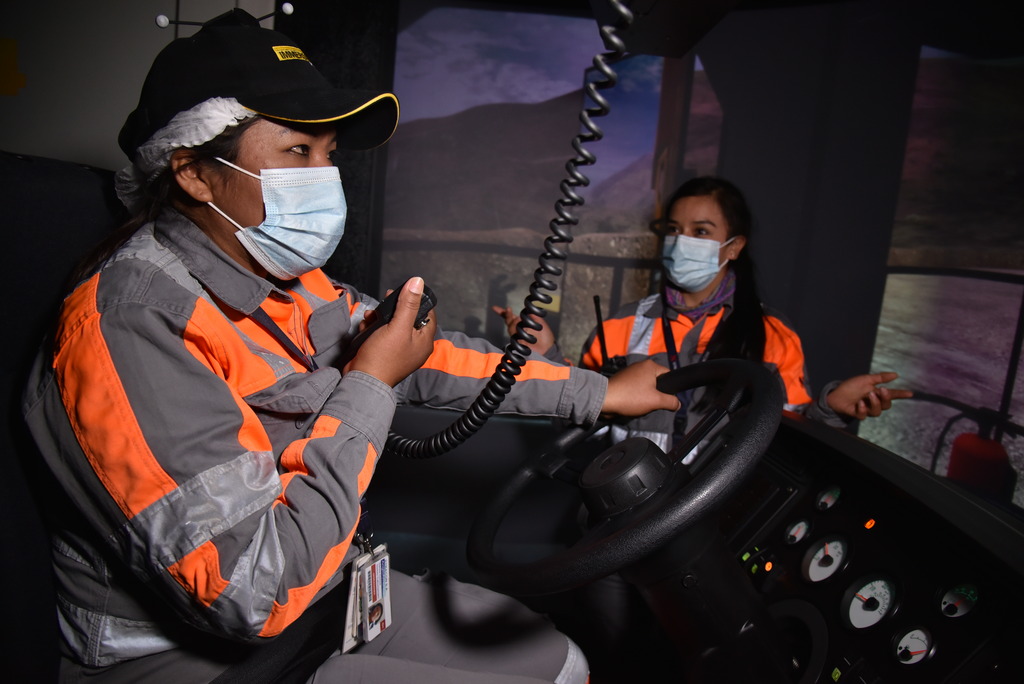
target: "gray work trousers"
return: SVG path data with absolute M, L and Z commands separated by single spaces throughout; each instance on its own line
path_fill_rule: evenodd
M 446 575 L 413 577 L 391 570 L 392 626 L 372 641 L 347 654 L 336 653 L 323 663 L 309 682 L 313 684 L 399 684 L 524 684 L 542 682 L 562 684 L 584 684 L 588 675 L 588 662 L 575 643 L 558 631 L 549 620 L 513 599 L 475 585 L 458 582 Z M 93 669 L 62 661 L 61 683 L 124 684 L 174 682 L 190 683 L 208 682 L 217 677 L 231 663 L 204 653 L 172 650 L 125 662 L 111 668 Z

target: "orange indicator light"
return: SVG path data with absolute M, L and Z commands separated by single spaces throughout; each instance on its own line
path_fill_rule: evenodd
M 765 573 L 766 572 L 770 572 L 773 568 L 773 562 L 771 561 L 767 561 L 764 566 Z
M 874 527 L 876 523 L 875 519 L 871 518 L 873 519 L 868 519 L 864 524 L 864 528 L 869 530 L 873 528 Z

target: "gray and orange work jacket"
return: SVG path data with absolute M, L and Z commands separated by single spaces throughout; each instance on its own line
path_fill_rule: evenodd
M 85 667 L 100 667 L 209 640 L 210 633 L 240 643 L 277 635 L 342 577 L 345 566 L 359 551 L 353 540 L 360 514 L 360 500 L 371 479 L 399 400 L 457 410 L 469 406 L 492 372 L 501 353 L 483 341 L 439 332 L 426 364 L 394 389 L 363 372 L 342 373 L 334 367 L 374 300 L 316 270 L 286 283 L 268 281 L 242 268 L 181 214 L 170 209 L 142 228 L 65 300 L 52 339 L 37 358 L 24 399 L 24 411 L 38 447 L 73 508 L 57 524 L 53 542 L 64 656 Z M 585 425 L 597 420 L 608 383 L 597 374 L 536 359 L 528 361 L 500 411 L 529 415 L 551 415 Z M 261 307 L 307 358 L 299 358 L 250 316 Z
M 664 315 L 671 330 L 671 337 L 677 347 L 679 368 L 706 360 L 707 347 L 720 322 L 731 312 L 733 306 L 731 297 L 695 321 L 675 311 L 666 311 L 661 295 L 655 294 L 627 305 L 602 323 L 609 357 L 622 356 L 630 364 L 649 358 L 669 368 L 668 345 L 662 319 Z M 825 397 L 839 382 L 829 383 L 814 402 L 807 379 L 801 342 L 797 334 L 777 314 L 765 313 L 764 320 L 766 337 L 764 363 L 780 379 L 785 391 L 785 409 L 803 413 L 813 419 L 836 426 L 845 425 L 845 421 L 828 407 Z M 636 436 L 646 437 L 668 452 L 674 431 L 680 428 L 672 411 L 659 410 L 631 420 L 625 425 L 610 425 L 613 442 Z M 586 368 L 599 369 L 604 361 L 596 328 L 585 342 L 580 365 Z M 699 388 L 681 399 L 686 413 L 685 425 L 694 425 L 701 415 L 700 404 L 703 388 Z

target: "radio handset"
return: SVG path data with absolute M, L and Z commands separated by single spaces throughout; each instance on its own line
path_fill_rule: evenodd
M 375 315 L 374 319 L 370 324 L 354 337 L 338 364 L 339 368 L 343 369 L 354 357 L 366 339 L 382 326 L 388 324 L 394 316 L 398 301 L 399 294 L 405 286 L 403 285 L 395 289 L 380 302 L 374 311 Z M 437 299 L 433 291 L 424 284 L 419 307 L 414 324 L 415 329 L 423 327 L 428 321 L 429 312 L 436 306 Z
M 610 377 L 627 366 L 627 357 L 619 356 L 609 357 L 608 353 L 601 309 L 600 299 L 599 295 L 594 295 L 593 299 L 594 303 L 597 322 L 596 331 L 602 357 L 599 372 L 606 377 Z

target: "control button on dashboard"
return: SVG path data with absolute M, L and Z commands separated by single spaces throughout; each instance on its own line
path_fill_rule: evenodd
M 896 588 L 893 582 L 883 576 L 877 575 L 864 578 L 855 584 L 844 594 L 842 613 L 849 625 L 858 629 L 863 629 L 876 625 L 894 609 L 896 604 Z
M 842 537 L 833 535 L 825 537 L 815 542 L 805 553 L 802 564 L 802 571 L 804 578 L 812 582 L 819 582 L 829 578 L 844 567 L 848 556 L 848 548 L 846 540 Z

